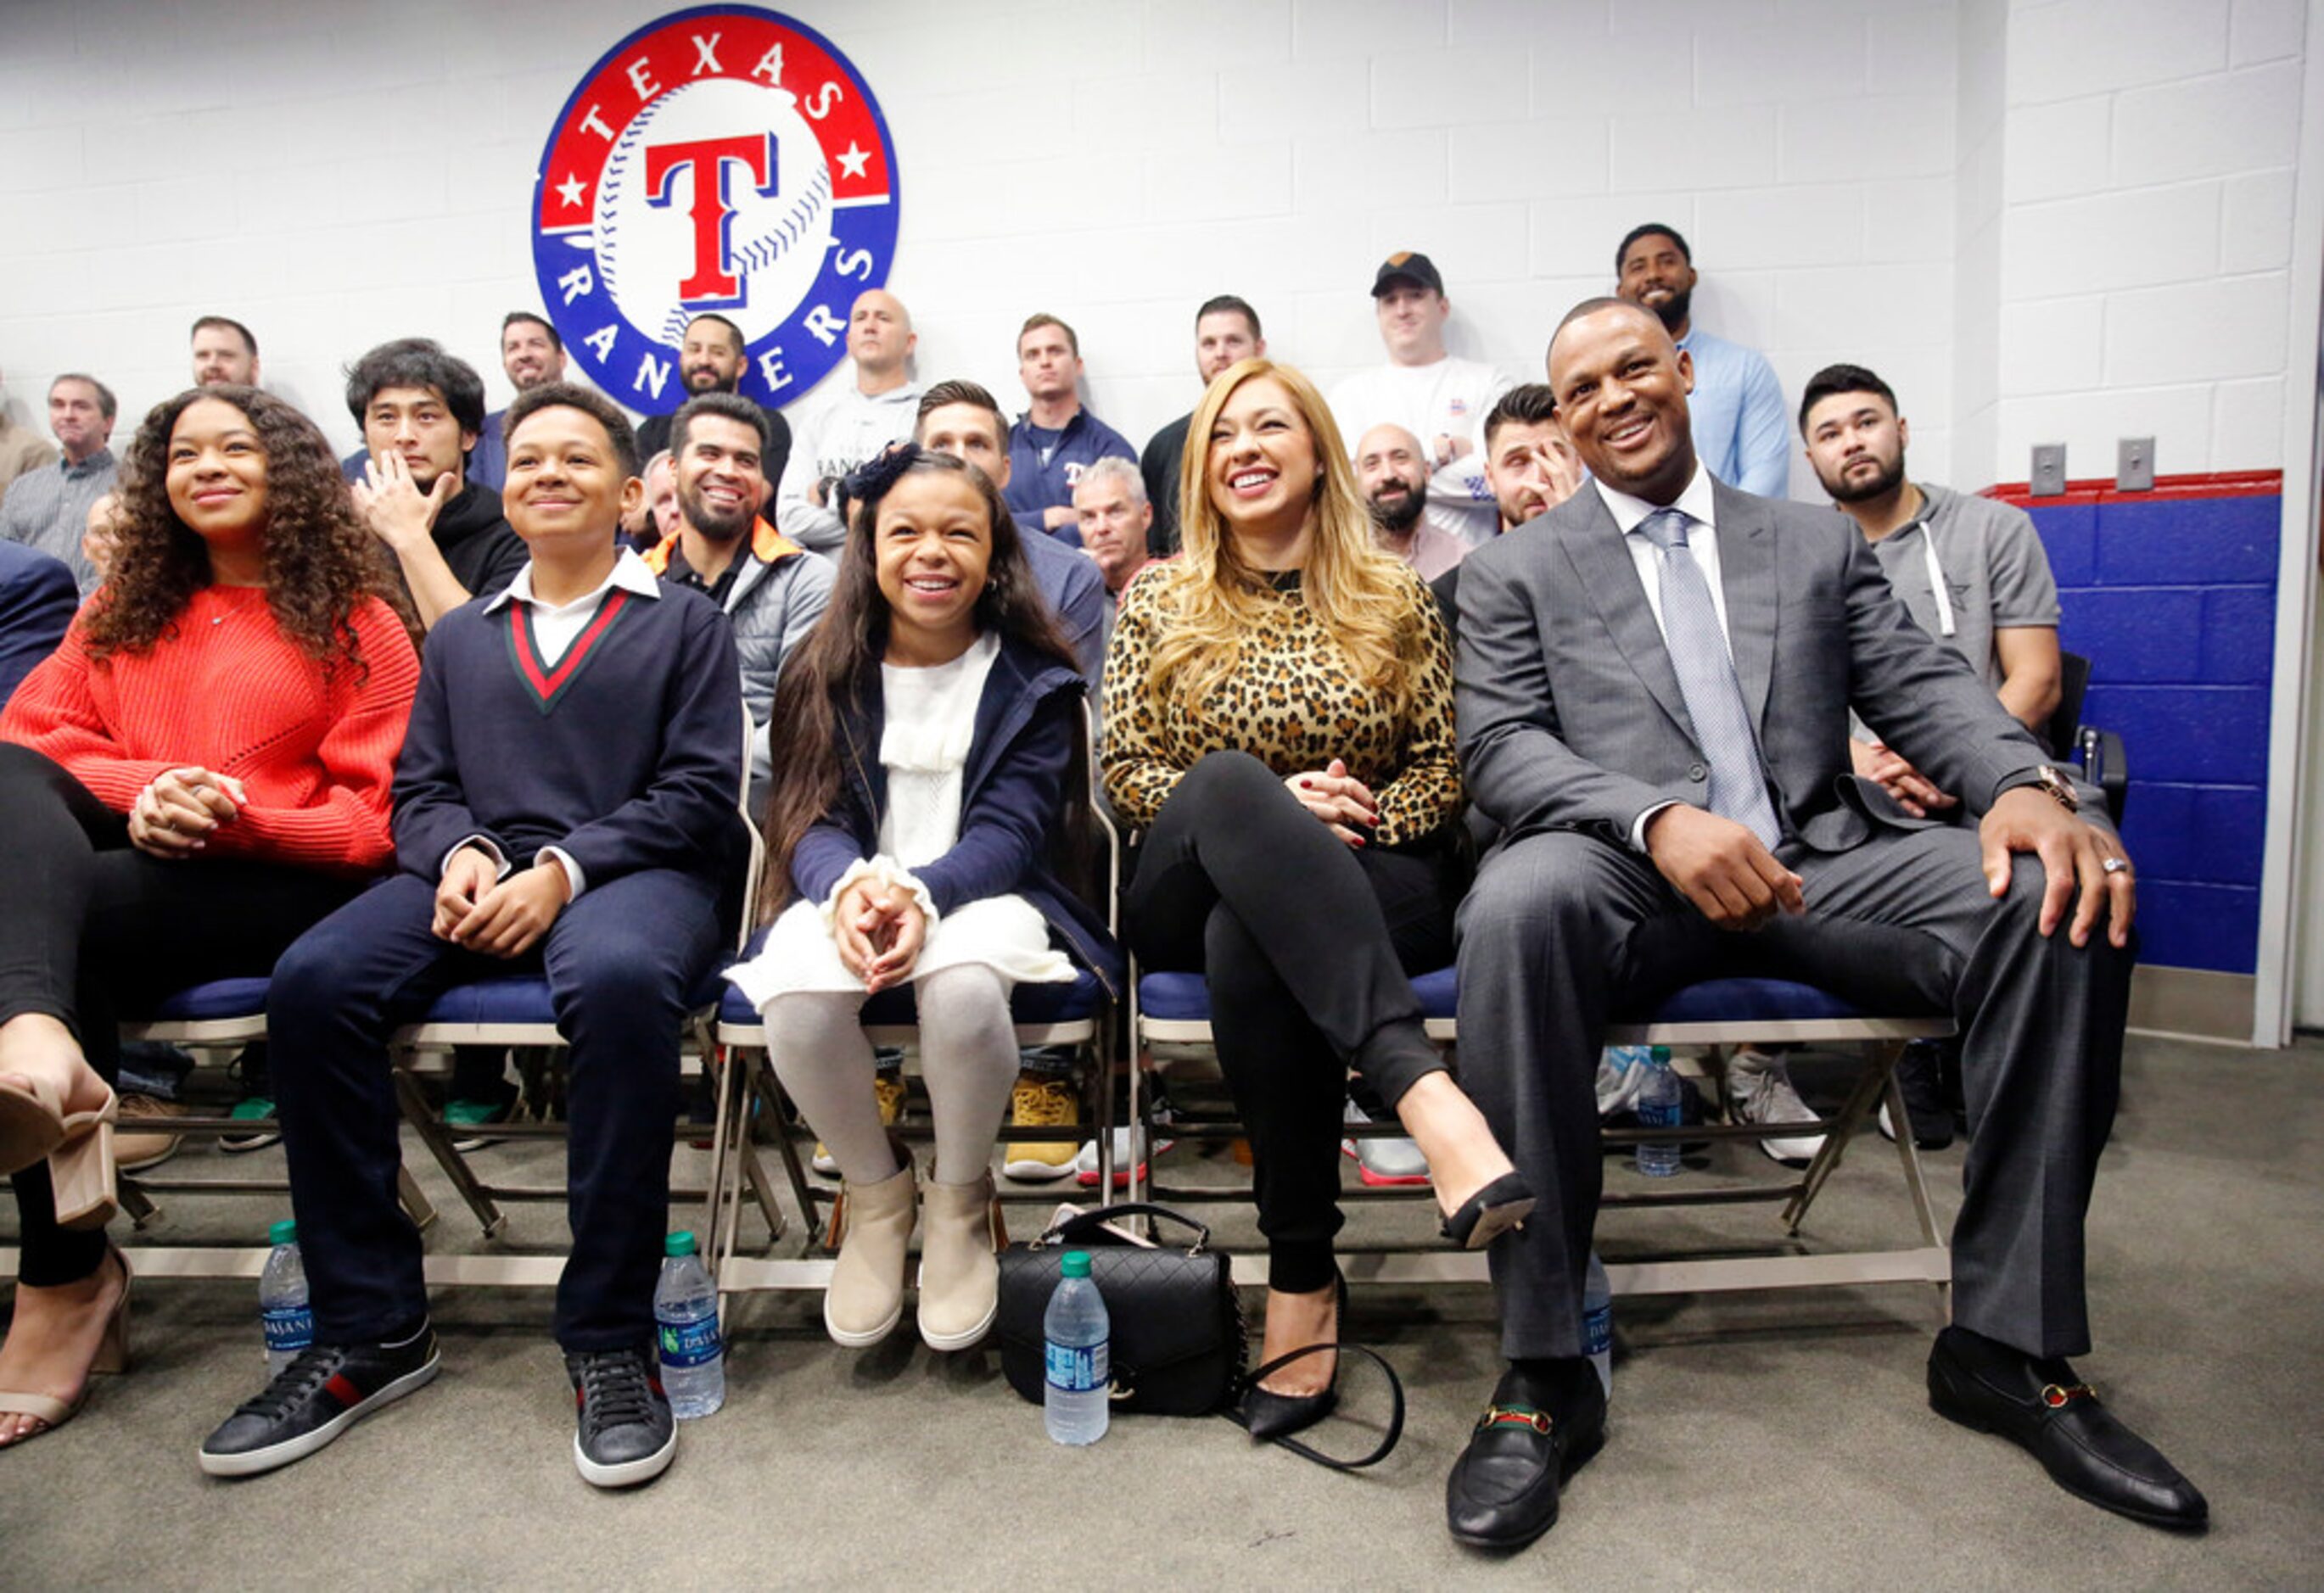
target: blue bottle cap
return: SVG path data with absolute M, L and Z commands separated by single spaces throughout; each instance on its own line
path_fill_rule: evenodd
M 1091 1258 L 1085 1251 L 1075 1250 L 1066 1252 L 1062 1258 L 1061 1268 L 1062 1275 L 1066 1278 L 1087 1278 L 1091 1272 Z
M 695 1234 L 690 1230 L 680 1230 L 667 1236 L 665 1249 L 666 1257 L 674 1258 L 696 1254 L 698 1248 Z

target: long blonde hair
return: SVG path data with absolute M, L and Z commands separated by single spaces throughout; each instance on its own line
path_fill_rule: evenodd
M 1155 649 L 1148 686 L 1157 697 L 1197 704 L 1240 668 L 1243 639 L 1262 622 L 1269 606 L 1267 575 L 1246 563 L 1209 493 L 1210 433 L 1232 393 L 1250 380 L 1269 376 L 1284 388 L 1305 424 L 1321 468 L 1311 503 L 1311 550 L 1301 578 L 1302 600 L 1344 651 L 1359 681 L 1389 697 L 1399 717 L 1410 707 L 1410 681 L 1425 648 L 1422 629 L 1410 623 L 1409 578 L 1401 561 L 1377 547 L 1351 464 L 1330 409 L 1312 382 L 1292 366 L 1253 356 L 1232 364 L 1213 381 L 1191 419 L 1180 472 L 1182 552 L 1140 577 L 1158 584 L 1156 598 L 1172 616 Z

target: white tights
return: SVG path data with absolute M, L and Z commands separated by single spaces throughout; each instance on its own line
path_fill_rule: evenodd
M 984 1176 L 1019 1070 L 1019 1054 L 1009 1009 L 1009 984 L 982 964 L 963 963 L 940 970 L 915 982 L 922 1070 L 930 1102 L 936 1147 L 935 1182 L 973 1183 Z M 852 992 L 793 991 L 776 997 L 765 1010 L 770 1060 L 779 1079 L 850 1183 L 863 1184 L 890 1177 L 899 1169 L 879 1115 L 874 1088 L 875 1057 L 859 1018 L 864 997 Z

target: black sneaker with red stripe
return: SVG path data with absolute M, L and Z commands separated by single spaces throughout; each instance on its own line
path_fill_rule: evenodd
M 574 1447 L 576 1464 L 584 1479 L 599 1487 L 624 1487 L 653 1479 L 669 1466 L 678 1443 L 673 1413 L 659 1377 L 659 1358 L 651 1348 L 566 1352 L 567 1368 L 575 1391 L 576 1427 Z
M 441 1360 L 433 1329 L 424 1324 L 415 1333 L 395 1343 L 347 1346 L 316 1345 L 300 1353 L 261 1394 L 243 1404 L 203 1442 L 198 1457 L 203 1472 L 218 1477 L 253 1476 L 288 1465 L 327 1445 L 360 1417 L 426 1385 L 437 1376 Z

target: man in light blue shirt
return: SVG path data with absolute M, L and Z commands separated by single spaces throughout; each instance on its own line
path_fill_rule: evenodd
M 1631 229 L 1617 250 L 1617 296 L 1653 311 L 1692 361 L 1694 384 L 1689 398 L 1699 457 L 1716 478 L 1744 492 L 1779 499 L 1787 495 L 1790 448 L 1787 411 L 1777 379 L 1764 355 L 1691 327 L 1691 295 L 1697 280 L 1684 237 L 1665 224 L 1648 223 Z

